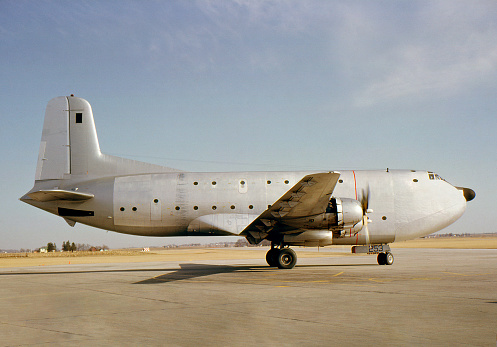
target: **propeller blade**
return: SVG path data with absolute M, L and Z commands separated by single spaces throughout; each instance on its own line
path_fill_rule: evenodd
M 369 207 L 369 201 L 370 189 L 368 184 L 367 190 L 363 189 L 362 191 L 361 204 L 363 212 L 363 216 L 364 215 L 366 214 Z

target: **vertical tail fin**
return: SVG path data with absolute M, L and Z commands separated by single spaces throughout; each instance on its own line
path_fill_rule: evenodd
M 66 175 L 88 175 L 91 171 L 95 171 L 98 159 L 101 155 L 91 107 L 86 100 L 72 96 L 70 97 L 57 97 L 49 101 L 46 110 L 36 174 L 36 180 L 59 179 L 69 178 Z
M 72 96 L 68 97 L 60 96 L 49 101 L 46 110 L 35 180 L 67 179 L 73 176 L 78 176 L 82 175 L 96 177 L 131 174 L 169 172 L 176 170 L 161 166 L 108 155 L 101 154 L 91 106 L 86 100 Z
M 69 113 L 69 105 L 66 97 L 56 97 L 48 102 L 46 110 L 40 146 L 37 166 L 35 180 L 63 179 L 65 175 L 70 174 Z

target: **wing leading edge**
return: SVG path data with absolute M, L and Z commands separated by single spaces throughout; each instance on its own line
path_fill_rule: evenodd
M 42 202 L 60 200 L 77 201 L 81 201 L 90 199 L 94 197 L 94 195 L 90 193 L 85 193 L 74 191 L 65 190 L 59 189 L 52 189 L 48 190 L 41 190 L 27 194 L 31 199 Z
M 332 194 L 340 176 L 340 172 L 326 172 L 306 175 L 273 204 L 244 229 L 240 235 L 245 235 L 250 242 L 256 243 L 265 238 L 270 233 L 274 233 L 279 234 L 297 232 L 302 230 L 285 225 L 285 221 L 305 217 L 315 216 L 325 212 Z

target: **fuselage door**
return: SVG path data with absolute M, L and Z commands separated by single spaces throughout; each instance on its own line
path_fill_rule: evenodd
M 150 208 L 150 217 L 151 221 L 161 221 L 162 219 L 161 206 L 161 202 L 159 199 L 155 198 L 151 203 Z
M 238 184 L 238 189 L 239 193 L 247 193 L 248 189 L 248 183 L 246 179 L 239 179 Z

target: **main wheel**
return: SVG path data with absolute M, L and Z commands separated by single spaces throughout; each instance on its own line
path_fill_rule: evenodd
M 386 265 L 386 254 L 384 253 L 378 253 L 377 260 L 378 264 L 381 265 Z
M 394 262 L 394 257 L 392 253 L 388 252 L 385 255 L 385 265 L 392 265 Z
M 297 259 L 297 255 L 296 254 L 292 249 L 288 248 L 284 248 L 280 250 L 279 249 L 279 253 L 277 259 L 278 264 L 276 265 L 281 269 L 290 269 L 294 267 L 296 263 Z
M 278 266 L 278 259 L 279 249 L 275 248 L 272 248 L 267 252 L 266 256 L 266 260 L 269 266 L 274 267 Z

